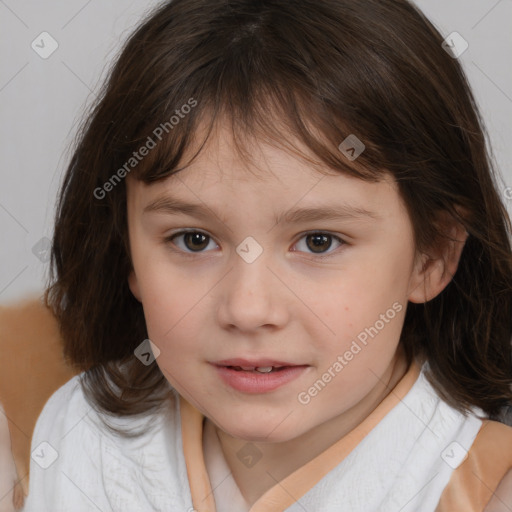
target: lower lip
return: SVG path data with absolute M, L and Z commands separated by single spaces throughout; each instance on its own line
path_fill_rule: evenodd
M 215 366 L 219 374 L 223 381 L 236 390 L 247 393 L 263 393 L 270 392 L 288 383 L 302 375 L 308 366 L 299 366 L 287 367 L 281 370 L 267 373 L 263 373 L 247 371 L 240 371 L 224 366 Z

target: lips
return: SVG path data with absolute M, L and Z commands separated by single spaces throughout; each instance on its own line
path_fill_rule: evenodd
M 254 394 L 269 393 L 275 391 L 279 388 L 283 387 L 295 380 L 300 378 L 308 372 L 310 365 L 298 364 L 266 358 L 257 358 L 251 359 L 239 358 L 216 361 L 210 364 L 216 368 L 217 374 L 223 382 L 231 388 L 243 393 Z
M 286 361 L 281 361 L 274 359 L 259 357 L 250 359 L 246 358 L 226 359 L 210 363 L 217 370 L 217 374 L 226 385 L 240 392 L 252 394 L 269 393 L 285 386 L 306 373 L 309 369 L 309 365 L 305 364 L 298 364 Z

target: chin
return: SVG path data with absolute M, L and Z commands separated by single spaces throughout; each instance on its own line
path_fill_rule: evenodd
M 248 442 L 261 443 L 280 443 L 289 441 L 299 436 L 302 432 L 291 432 L 287 429 L 284 429 L 282 423 L 280 426 L 280 421 L 271 422 L 263 420 L 260 415 L 257 421 L 246 421 L 241 425 L 240 423 L 232 424 L 231 422 L 219 424 L 219 428 L 232 437 Z

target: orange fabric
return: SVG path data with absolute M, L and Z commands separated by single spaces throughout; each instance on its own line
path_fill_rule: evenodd
M 0 359 L 0 400 L 3 404 L 8 421 L 12 444 L 12 451 L 20 481 L 16 487 L 14 496 L 16 508 L 20 507 L 28 493 L 30 458 L 30 443 L 36 421 L 44 405 L 50 396 L 76 373 L 66 363 L 62 355 L 62 346 L 56 320 L 48 309 L 37 299 L 30 299 L 14 305 L 0 307 L 0 351 L 3 355 Z
M 444 490 L 435 512 L 482 512 L 498 487 L 503 478 L 512 467 L 512 427 L 490 420 L 485 419 L 472 445 L 464 462 L 453 472 L 449 482 Z
M 290 506 L 305 494 L 327 474 L 348 456 L 351 452 L 363 439 L 405 396 L 415 383 L 420 373 L 421 367 L 414 361 L 407 372 L 391 391 L 366 419 L 336 443 L 267 491 L 251 508 L 249 512 L 281 512 Z M 216 512 L 215 505 L 208 475 L 204 462 L 202 446 L 203 415 L 184 399 L 180 397 L 183 444 L 184 453 L 191 490 L 192 500 L 195 509 L 199 512 Z
M 510 512 L 512 509 L 512 468 L 502 480 L 499 485 L 490 501 L 483 512 Z
M 194 507 L 197 512 L 202 512 L 215 511 L 215 504 L 208 475 L 205 467 L 204 456 L 202 448 L 202 440 L 204 416 L 180 395 L 180 406 L 182 438 L 183 447 L 191 493 Z

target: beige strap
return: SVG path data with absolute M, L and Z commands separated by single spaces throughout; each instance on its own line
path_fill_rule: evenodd
M 183 448 L 191 494 L 195 512 L 216 512 L 215 503 L 208 475 L 206 469 L 202 445 L 203 425 L 204 415 L 180 395 L 180 410 Z
M 454 470 L 448 484 L 444 490 L 435 512 L 483 512 L 506 474 L 512 469 L 512 427 L 506 425 L 496 421 L 484 420 L 482 425 L 469 451 L 466 459 L 458 468 Z

